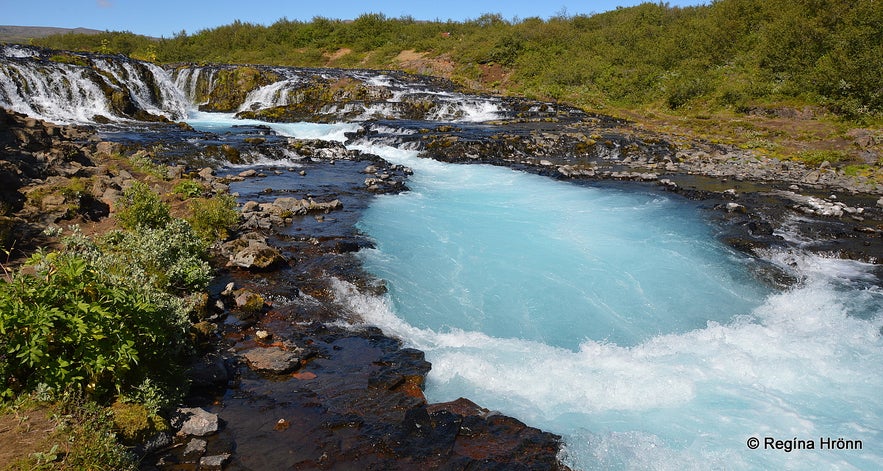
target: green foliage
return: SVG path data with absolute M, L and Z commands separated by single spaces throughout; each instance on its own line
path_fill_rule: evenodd
M 160 199 L 159 195 L 154 192 L 143 182 L 137 181 L 124 191 L 123 196 L 119 201 L 116 216 L 122 227 L 132 230 L 143 228 L 158 228 L 168 223 L 171 219 L 169 206 Z
M 826 150 L 816 150 L 814 151 L 803 151 L 797 154 L 796 159 L 797 160 L 809 166 L 817 167 L 826 162 L 833 164 L 848 160 L 848 156 L 844 151 Z
M 0 395 L 9 399 L 19 392 L 36 390 L 40 385 L 56 392 L 73 389 L 97 398 L 106 397 L 138 386 L 148 375 L 171 371 L 169 367 L 184 350 L 184 337 L 172 326 L 181 324 L 177 312 L 169 307 L 153 303 L 145 291 L 111 282 L 99 265 L 78 254 L 69 252 L 39 253 L 31 257 L 27 264 L 34 268 L 34 274 L 20 273 L 0 285 L 0 348 Z
M 236 200 L 228 194 L 220 194 L 209 198 L 199 198 L 189 201 L 189 208 L 192 216 L 188 219 L 195 233 L 207 243 L 212 243 L 218 240 L 225 240 L 231 231 L 239 221 L 239 214 L 236 210 Z
M 175 218 L 162 227 L 142 227 L 135 231 L 116 231 L 106 234 L 102 239 L 102 253 L 94 259 L 111 275 L 118 276 L 120 281 L 137 280 L 136 283 L 147 283 L 158 290 L 175 294 L 204 290 L 212 276 L 211 268 L 207 261 L 207 250 L 204 242 L 187 221 Z
M 198 182 L 191 179 L 182 179 L 174 185 L 172 192 L 183 199 L 193 198 L 201 195 L 204 190 L 204 186 Z

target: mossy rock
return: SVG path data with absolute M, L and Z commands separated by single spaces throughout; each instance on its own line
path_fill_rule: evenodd
M 60 63 L 85 67 L 89 67 L 89 62 L 85 57 L 69 53 L 61 53 L 50 56 L 48 60 L 52 62 Z
M 235 67 L 235 68 L 219 70 L 215 76 L 215 86 L 208 95 L 208 103 L 199 108 L 204 111 L 227 112 L 235 111 L 243 103 L 250 92 L 260 87 L 268 85 L 282 79 L 277 73 L 267 70 L 246 66 Z
M 134 404 L 124 403 L 118 400 L 110 408 L 113 414 L 114 429 L 123 444 L 130 445 L 135 445 L 143 443 L 158 433 L 170 430 L 169 424 L 161 417 L 152 413 L 142 404 Z

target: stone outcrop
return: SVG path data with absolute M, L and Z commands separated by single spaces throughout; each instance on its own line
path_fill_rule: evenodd
M 121 189 L 120 182 L 98 163 L 99 140 L 91 129 L 77 126 L 61 126 L 45 122 L 0 108 L 0 245 L 5 247 L 17 241 L 21 244 L 34 238 L 44 225 L 79 217 L 96 220 L 107 215 L 110 209 L 105 193 L 112 189 Z
M 228 265 L 251 270 L 266 270 L 284 262 L 284 259 L 278 251 L 267 243 L 267 238 L 259 233 L 255 232 L 250 232 L 242 235 L 238 238 L 225 243 L 221 247 L 221 254 L 228 257 L 229 261 Z

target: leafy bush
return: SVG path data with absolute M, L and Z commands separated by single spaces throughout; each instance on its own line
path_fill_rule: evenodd
M 131 230 L 145 228 L 158 228 L 168 223 L 171 219 L 169 206 L 160 199 L 159 195 L 154 192 L 143 182 L 137 181 L 124 191 L 123 196 L 119 201 L 116 213 L 116 217 L 123 227 Z
M 162 380 L 178 380 L 169 377 L 186 347 L 179 312 L 167 305 L 152 303 L 147 291 L 111 282 L 99 265 L 76 253 L 64 252 L 40 253 L 31 257 L 27 264 L 34 268 L 34 275 L 21 272 L 0 284 L 0 344 L 0 396 L 10 398 L 22 391 L 33 391 L 39 386 L 58 392 L 72 389 L 82 391 L 95 398 L 103 398 L 135 388 L 151 375 L 163 376 Z
M 815 150 L 813 151 L 801 151 L 796 157 L 797 160 L 807 165 L 816 167 L 821 165 L 825 162 L 832 164 L 848 160 L 848 156 L 845 152 L 832 150 Z
M 201 198 L 192 200 L 189 206 L 191 214 L 189 221 L 196 233 L 205 241 L 209 243 L 227 238 L 230 232 L 239 220 L 239 214 L 236 210 L 236 200 L 228 194 L 221 194 L 210 198 Z
M 104 245 L 104 254 L 96 260 L 102 264 L 108 273 L 118 275 L 122 284 L 133 279 L 138 283 L 147 283 L 161 291 L 174 294 L 204 290 L 213 275 L 207 260 L 207 251 L 205 243 L 190 226 L 187 221 L 175 218 L 166 225 L 158 228 L 145 228 L 132 232 L 116 231 L 106 234 L 101 241 Z
M 176 195 L 180 196 L 183 200 L 200 196 L 204 190 L 203 184 L 190 179 L 183 179 L 174 185 L 172 192 Z

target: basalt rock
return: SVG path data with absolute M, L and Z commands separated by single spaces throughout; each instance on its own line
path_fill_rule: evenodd
M 242 235 L 238 238 L 226 243 L 221 246 L 221 254 L 229 258 L 229 265 L 250 270 L 266 270 L 284 262 L 282 255 L 274 248 L 269 245 L 266 238 L 257 232 L 250 232 Z

